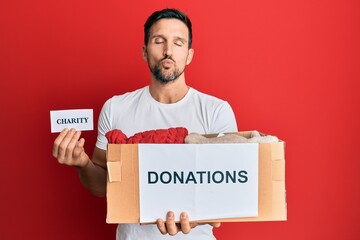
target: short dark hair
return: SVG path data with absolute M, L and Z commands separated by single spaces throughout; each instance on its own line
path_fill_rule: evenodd
M 176 9 L 162 9 L 164 10 L 157 11 L 150 15 L 144 25 L 144 42 L 146 46 L 149 40 L 151 27 L 159 20 L 162 19 L 177 19 L 184 23 L 187 26 L 189 34 L 188 39 L 188 48 L 191 48 L 192 44 L 192 25 L 190 20 L 188 16 L 184 13 Z

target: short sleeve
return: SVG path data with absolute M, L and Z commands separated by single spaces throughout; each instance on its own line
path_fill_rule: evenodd
M 212 124 L 212 133 L 216 133 L 237 132 L 238 130 L 236 119 L 233 111 L 229 103 L 225 101 L 220 105 L 219 105 L 214 114 L 214 116 Z
M 99 116 L 98 125 L 98 134 L 97 138 L 96 147 L 101 148 L 99 149 L 106 150 L 107 148 L 107 144 L 108 142 L 106 137 L 105 136 L 106 133 L 111 130 L 111 111 L 111 99 L 108 99 L 103 106 Z

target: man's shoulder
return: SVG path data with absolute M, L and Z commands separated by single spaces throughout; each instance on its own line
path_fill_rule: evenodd
M 108 101 L 113 102 L 122 102 L 133 101 L 140 98 L 148 91 L 148 86 L 144 86 L 146 87 L 141 88 L 118 95 L 115 95 L 109 99 L 108 100 Z
M 113 98 L 135 98 L 140 96 L 146 92 L 147 90 L 148 92 L 148 86 L 146 86 L 135 90 L 126 92 L 122 94 L 113 96 Z
M 215 104 L 222 104 L 226 103 L 226 101 L 217 97 L 216 96 L 205 93 L 193 88 L 192 89 L 192 90 L 194 94 L 195 98 L 202 102 L 210 103 Z

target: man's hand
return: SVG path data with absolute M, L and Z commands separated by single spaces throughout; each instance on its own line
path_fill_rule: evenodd
M 180 232 L 180 231 L 187 235 L 191 230 L 191 229 L 196 227 L 196 226 L 205 224 L 209 224 L 214 227 L 220 227 L 221 223 L 219 222 L 213 223 L 193 222 L 189 222 L 189 219 L 187 213 L 183 212 L 181 213 L 180 218 L 180 222 L 178 223 L 175 222 L 175 217 L 173 212 L 169 211 L 166 217 L 166 222 L 161 219 L 157 219 L 156 223 L 159 230 L 164 235 L 168 233 L 168 234 L 173 236 Z
M 82 138 L 79 140 L 81 133 L 72 128 L 73 129 L 67 130 L 69 129 L 64 129 L 58 136 L 55 140 L 53 146 L 52 155 L 57 159 L 59 163 L 64 164 L 71 166 L 82 167 L 86 166 L 90 160 L 88 156 L 85 152 L 83 146 L 84 148 L 85 139 Z

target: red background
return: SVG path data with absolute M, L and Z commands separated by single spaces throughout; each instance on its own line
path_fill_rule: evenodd
M 214 231 L 218 239 L 360 239 L 360 180 L 359 128 L 360 6 L 357 0 L 331 0 L 291 1 L 285 0 L 223 1 L 154 1 L 16 0 L 0 0 L 0 18 L 1 136 L 0 213 L 0 239 L 89 239 L 115 239 L 115 225 L 105 224 L 106 210 L 105 199 L 92 196 L 80 185 L 75 169 L 58 164 L 51 154 L 52 143 L 56 135 L 50 133 L 49 110 L 93 107 L 96 119 L 105 100 L 112 96 L 136 89 L 149 83 L 148 67 L 141 57 L 141 48 L 143 41 L 143 24 L 151 11 L 166 7 L 177 7 L 188 13 L 193 22 L 195 57 L 187 72 L 187 82 L 193 87 L 229 101 L 235 112 L 240 130 L 257 130 L 277 136 L 286 141 L 286 178 L 288 213 L 288 222 L 227 223 Z M 96 131 L 83 133 L 86 140 L 86 151 L 91 154 L 96 138 Z

